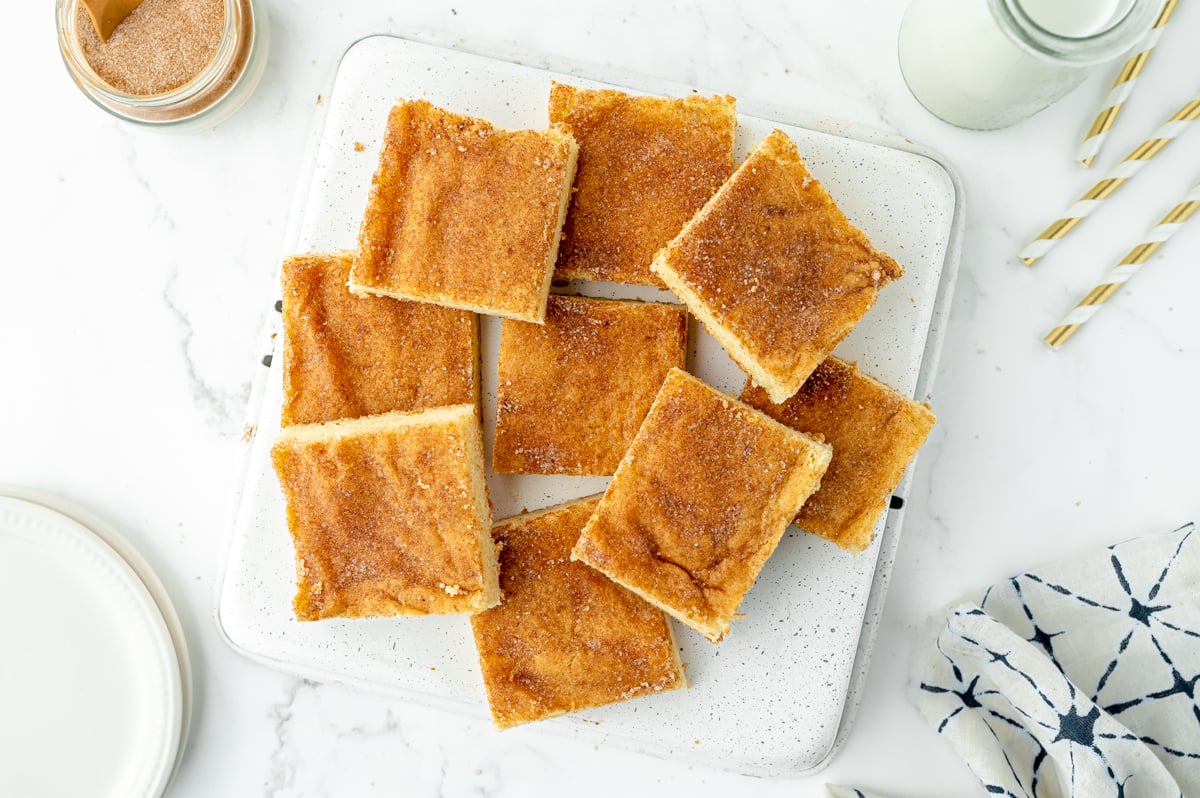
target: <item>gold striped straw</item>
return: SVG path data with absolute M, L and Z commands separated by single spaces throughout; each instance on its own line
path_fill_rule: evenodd
M 1074 335 L 1098 310 L 1105 303 L 1127 282 L 1200 207 L 1200 182 L 1197 182 L 1183 200 L 1168 212 L 1156 226 L 1152 228 L 1142 241 L 1130 251 L 1108 275 L 1086 295 L 1061 323 L 1048 333 L 1043 340 L 1055 351 Z
M 1185 104 L 1147 139 L 1136 146 L 1117 166 L 1085 193 L 1059 218 L 1052 223 L 1018 253 L 1018 259 L 1027 266 L 1032 266 L 1073 230 L 1105 200 L 1113 194 L 1200 116 L 1200 96 Z
M 1166 0 L 1159 14 L 1139 50 L 1125 62 L 1105 100 L 1103 108 L 1093 122 L 1076 154 L 1076 161 L 1085 167 L 1091 167 L 1130 94 L 1152 51 L 1161 37 L 1163 29 L 1177 6 L 1178 0 Z

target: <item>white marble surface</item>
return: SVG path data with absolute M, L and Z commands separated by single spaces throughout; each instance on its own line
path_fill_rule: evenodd
M 295 796 L 640 794 L 651 792 L 821 796 L 823 781 L 854 784 L 897 797 L 973 795 L 977 784 L 907 702 L 913 656 L 929 615 L 964 592 L 1039 561 L 1200 517 L 1200 415 L 1194 411 L 1200 382 L 1200 223 L 1182 232 L 1134 283 L 1061 353 L 1047 351 L 1039 336 L 1200 174 L 1200 133 L 1191 132 L 1032 272 L 1011 263 L 1017 247 L 1090 182 L 1069 157 L 1112 72 L 1105 70 L 1051 110 L 1008 130 L 984 134 L 955 130 L 928 116 L 906 92 L 894 56 L 902 2 L 698 4 L 489 2 L 336 4 L 272 0 L 273 47 L 264 83 L 245 109 L 216 131 L 182 137 L 151 133 L 111 120 L 79 95 L 59 62 L 49 4 L 17 3 L 8 12 L 10 41 L 0 52 L 9 98 L 0 128 L 5 252 L 0 272 L 0 482 L 20 483 L 79 500 L 114 523 L 147 555 L 172 593 L 191 639 L 197 677 L 197 706 L 190 747 L 171 794 Z M 213 593 L 230 518 L 227 501 L 258 340 L 312 113 L 340 54 L 358 35 L 408 28 L 438 30 L 603 63 L 901 132 L 942 150 L 962 172 L 967 194 L 966 242 L 958 291 L 933 402 L 941 420 L 921 460 L 890 596 L 856 729 L 838 759 L 816 778 L 772 783 L 539 736 L 495 732 L 488 725 L 337 688 L 306 683 L 247 662 L 221 644 L 212 621 Z M 1105 155 L 1108 164 L 1188 97 L 1196 80 L 1200 6 L 1182 3 Z

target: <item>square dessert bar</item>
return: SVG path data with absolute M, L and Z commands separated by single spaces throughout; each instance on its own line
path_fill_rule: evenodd
M 741 166 L 670 244 L 656 254 L 651 268 L 703 323 L 739 366 L 778 404 L 796 392 L 816 366 L 832 351 L 874 304 L 879 287 L 901 276 L 903 270 L 891 257 L 873 248 L 866 236 L 846 219 L 826 190 L 809 173 L 792 140 L 776 129 L 750 153 Z
M 476 315 L 466 311 L 382 297 L 352 295 L 347 288 L 352 253 L 299 255 L 285 259 L 282 270 L 283 370 L 282 425 L 314 423 L 381 413 L 478 402 L 478 327 Z
M 817 487 L 830 460 L 830 448 L 711 388 L 677 368 L 669 374 L 634 441 L 571 554 L 716 642 L 725 635 L 740 603 L 802 504 Z
M 556 277 L 654 285 L 663 285 L 648 269 L 655 252 L 671 240 L 732 172 L 736 119 L 734 98 L 727 96 L 672 98 L 633 96 L 614 90 L 591 90 L 555 83 L 550 91 L 550 122 L 564 124 L 574 135 L 580 147 L 577 173 L 556 270 Z
M 797 393 L 783 404 L 773 404 L 763 390 L 748 383 L 740 399 L 789 427 L 824 438 L 833 448 L 833 458 L 818 491 L 804 504 L 794 521 L 800 528 L 826 538 L 849 551 L 860 552 L 872 543 L 875 524 L 887 508 L 890 497 L 936 421 L 931 410 L 859 371 L 856 367 L 832 356 L 820 364 Z
M 494 723 L 501 728 L 687 686 L 669 619 L 659 610 L 592 569 L 570 560 L 570 551 L 597 504 L 596 496 L 498 522 L 492 531 L 500 553 L 500 575 L 504 603 L 470 618 Z
M 687 341 L 687 312 L 677 305 L 553 295 L 549 299 L 544 325 L 504 320 L 499 353 L 496 430 L 493 460 L 494 472 L 527 474 L 612 475 L 630 445 L 670 368 L 684 366 Z
M 391 111 L 360 232 L 359 249 L 351 272 L 350 287 L 353 292 L 384 295 L 541 323 L 575 169 L 578 148 L 571 134 L 558 126 L 545 131 L 496 129 L 488 121 L 454 114 L 420 100 L 399 102 Z
M 407 413 L 394 413 L 283 428 L 270 453 L 286 502 L 288 526 L 294 541 L 298 584 L 293 608 L 299 620 L 390 615 L 414 615 L 477 612 L 500 603 L 500 596 L 479 424 L 474 404 L 465 404 Z

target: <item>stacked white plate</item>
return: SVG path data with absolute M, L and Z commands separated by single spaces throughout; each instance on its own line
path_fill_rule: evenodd
M 177 616 L 162 585 L 147 563 L 110 525 L 59 498 L 24 489 L 0 486 L 0 685 L 0 797 L 85 796 L 100 798 L 156 798 L 164 793 L 182 755 L 190 719 L 191 677 L 185 639 Z

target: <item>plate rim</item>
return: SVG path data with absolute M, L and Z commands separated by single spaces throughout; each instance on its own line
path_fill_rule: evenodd
M 157 573 L 137 548 L 110 523 L 78 502 L 47 491 L 12 484 L 0 483 L 0 496 L 19 499 L 48 508 L 77 522 L 98 536 L 122 557 L 140 579 L 156 603 L 171 636 L 179 668 L 182 692 L 181 732 L 177 752 L 170 776 L 163 789 L 163 794 L 169 789 L 180 768 L 190 734 L 195 701 L 194 688 L 194 677 L 187 638 L 179 615 L 169 594 Z
M 9 505 L 15 512 L 33 520 L 54 524 L 63 532 L 96 548 L 109 565 L 114 579 L 125 584 L 149 616 L 147 643 L 155 648 L 165 661 L 164 682 L 168 695 L 165 707 L 164 724 L 167 730 L 164 739 L 155 753 L 153 767 L 146 770 L 152 773 L 148 796 L 160 796 L 164 794 L 173 776 L 182 749 L 184 704 L 184 686 L 174 637 L 157 599 L 139 573 L 125 556 L 87 524 L 51 506 L 19 494 L 23 489 L 0 484 L 0 506 Z

